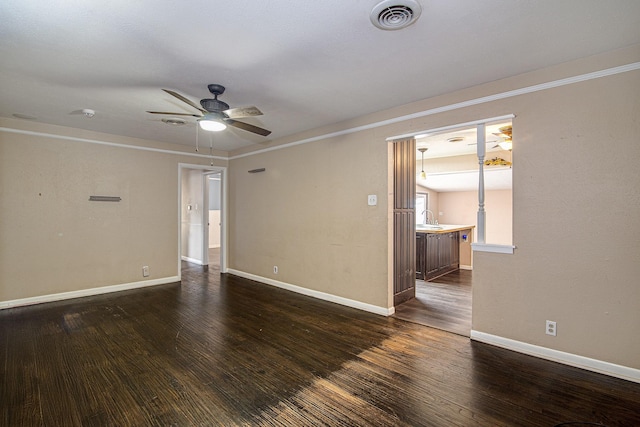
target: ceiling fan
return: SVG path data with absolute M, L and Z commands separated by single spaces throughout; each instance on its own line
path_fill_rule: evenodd
M 202 108 L 198 106 L 192 101 L 176 92 L 166 89 L 162 90 L 180 100 L 199 111 L 200 114 L 179 113 L 171 112 L 147 111 L 147 113 L 180 116 L 190 116 L 198 118 L 198 123 L 202 129 L 210 131 L 220 131 L 225 129 L 227 125 L 250 132 L 264 136 L 268 136 L 271 131 L 243 122 L 238 121 L 234 119 L 263 115 L 263 113 L 255 106 L 236 108 L 231 109 L 228 104 L 217 99 L 221 95 L 225 92 L 225 87 L 219 84 L 209 84 L 208 89 L 214 95 L 213 99 L 205 99 L 199 100 Z
M 512 128 L 509 124 L 509 126 L 504 126 L 499 128 L 499 133 L 494 133 L 492 134 L 505 139 L 499 143 L 495 146 L 493 148 L 501 147 L 504 150 L 512 151 Z
M 492 149 L 499 148 L 503 150 L 510 151 L 512 150 L 512 126 L 508 125 L 509 126 L 504 126 L 499 128 L 499 133 L 491 133 L 503 139 L 499 143 L 497 140 L 488 141 L 484 142 L 487 144 L 495 142 L 498 142 Z M 477 141 L 472 143 L 468 143 L 469 146 L 473 145 L 477 145 Z

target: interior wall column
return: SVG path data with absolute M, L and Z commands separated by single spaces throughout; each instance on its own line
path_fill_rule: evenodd
M 477 243 L 486 243 L 485 239 L 486 219 L 484 206 L 485 202 L 484 173 L 484 163 L 486 151 L 485 132 L 485 123 L 477 124 L 477 154 L 479 166 L 478 206 L 477 219 Z

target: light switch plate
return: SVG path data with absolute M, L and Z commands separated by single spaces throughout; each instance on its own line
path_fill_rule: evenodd
M 368 204 L 369 206 L 373 206 L 377 205 L 377 195 L 368 195 Z

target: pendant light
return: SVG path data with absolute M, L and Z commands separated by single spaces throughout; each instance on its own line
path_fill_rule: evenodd
M 420 148 L 418 148 L 418 151 L 420 151 L 422 155 L 422 169 L 420 175 L 420 179 L 425 180 L 426 178 L 426 174 L 424 168 L 424 152 L 428 150 L 428 148 L 424 147 Z

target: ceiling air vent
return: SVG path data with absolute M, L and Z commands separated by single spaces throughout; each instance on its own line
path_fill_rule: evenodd
M 186 124 L 186 122 L 184 119 L 176 118 L 163 118 L 162 121 L 163 122 L 166 124 L 176 126 L 180 126 Z
M 404 28 L 415 22 L 419 17 L 421 13 L 421 6 L 416 0 L 384 0 L 375 6 L 372 11 L 370 17 L 372 24 L 383 30 L 396 30 Z

